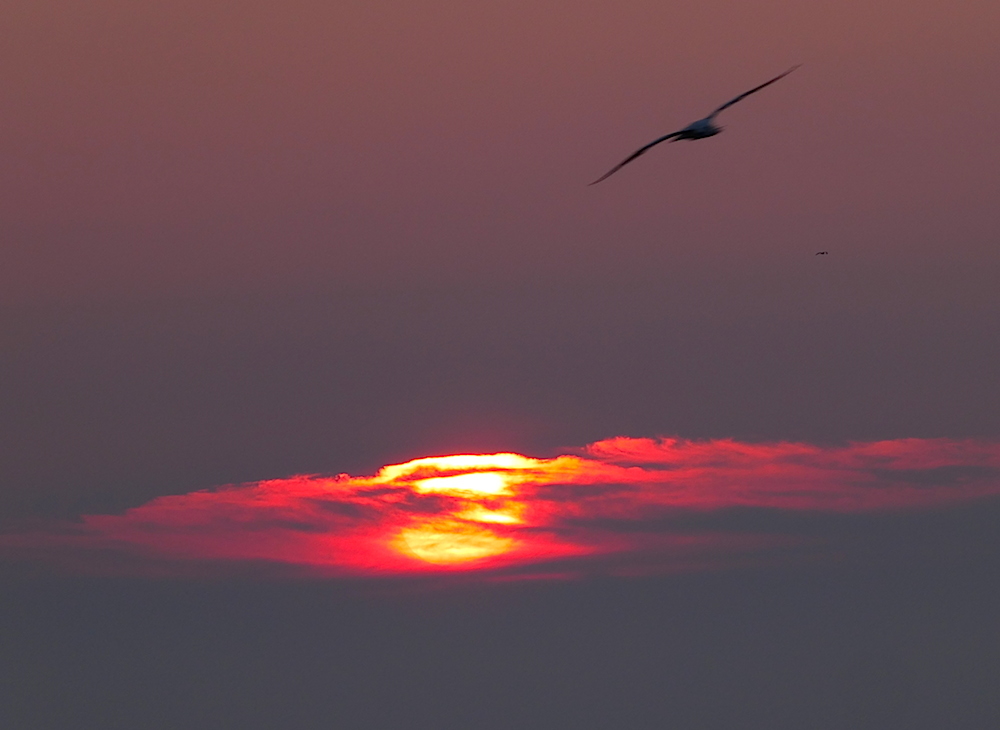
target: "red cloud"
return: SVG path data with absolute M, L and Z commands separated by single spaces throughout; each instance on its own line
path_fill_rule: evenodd
M 0 546 L 9 557 L 77 557 L 77 567 L 99 564 L 98 556 L 127 556 L 133 565 L 188 565 L 235 566 L 265 563 L 320 576 L 382 576 L 453 572 L 572 575 L 592 571 L 627 573 L 730 564 L 808 540 L 785 519 L 782 529 L 749 529 L 733 516 L 743 510 L 765 510 L 782 515 L 872 513 L 935 508 L 1000 494 L 1000 443 L 910 439 L 827 447 L 798 443 L 744 443 L 728 440 L 637 439 L 621 437 L 590 444 L 578 454 L 543 459 L 507 454 L 432 457 L 385 467 L 372 477 L 301 476 L 163 497 L 119 515 L 85 515 L 79 523 L 0 536 Z

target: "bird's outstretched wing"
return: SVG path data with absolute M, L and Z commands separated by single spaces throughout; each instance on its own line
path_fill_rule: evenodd
M 709 115 L 708 119 L 712 118 L 719 113 L 740 101 L 746 97 L 785 77 L 800 66 L 802 64 L 798 64 L 785 72 L 766 82 L 743 93 L 719 107 Z
M 682 132 L 676 131 L 661 137 L 640 148 L 599 178 L 588 185 L 593 185 L 604 180 L 616 172 L 624 166 L 643 154 L 656 145 L 679 135 Z

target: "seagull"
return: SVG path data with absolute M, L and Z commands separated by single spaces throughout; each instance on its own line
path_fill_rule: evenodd
M 723 128 L 714 124 L 714 119 L 719 113 L 752 94 L 785 77 L 801 65 L 799 64 L 766 82 L 743 93 L 714 110 L 711 114 L 704 118 L 693 122 L 683 129 L 663 136 L 640 148 L 599 178 L 589 185 L 593 185 L 606 179 L 627 164 L 643 154 L 653 147 L 665 141 L 695 140 L 713 136 L 721 132 Z

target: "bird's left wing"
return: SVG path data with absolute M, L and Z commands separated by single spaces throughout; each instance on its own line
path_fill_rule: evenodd
M 588 185 L 593 185 L 599 183 L 616 172 L 624 166 L 643 154 L 656 145 L 679 135 L 682 132 L 678 131 L 661 137 L 640 148 L 599 178 Z
M 709 115 L 708 119 L 710 119 L 719 113 L 740 101 L 746 97 L 785 77 L 800 66 L 799 64 L 770 80 L 743 93 L 719 107 Z

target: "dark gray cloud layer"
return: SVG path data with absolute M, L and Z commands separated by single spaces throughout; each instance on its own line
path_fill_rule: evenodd
M 1000 635 L 997 630 L 996 508 L 972 513 L 924 516 L 895 534 L 911 550 L 924 538 L 949 547 L 947 554 L 907 553 L 877 565 L 847 556 L 840 566 L 760 568 L 657 579 L 416 589 L 359 584 L 78 580 L 9 580 L 0 597 L 0 724 L 13 728 L 78 728 L 82 730 L 145 730 L 284 727 L 437 730 L 571 727 L 592 730 L 610 727 L 782 730 L 797 728 L 875 730 L 903 726 L 920 730 L 981 730 L 1000 722 Z

